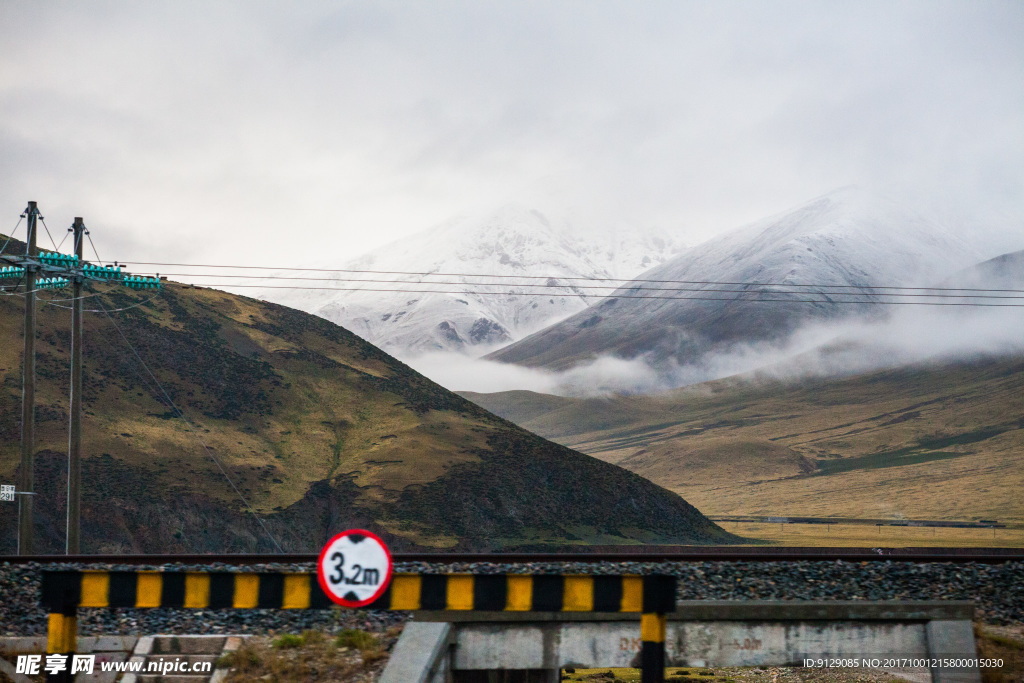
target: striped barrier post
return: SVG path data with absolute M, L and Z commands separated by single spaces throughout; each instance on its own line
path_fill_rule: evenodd
M 73 656 L 77 649 L 77 615 L 78 601 L 74 592 L 58 587 L 57 591 L 52 595 L 48 609 L 47 644 L 46 655 L 61 655 L 69 659 Z M 54 674 L 47 673 L 46 680 L 61 683 L 71 683 L 73 679 L 69 664 L 64 670 Z
M 664 682 L 666 613 L 675 611 L 676 577 L 656 575 L 644 576 L 477 574 L 396 574 L 381 597 L 362 609 L 393 610 L 641 613 L 642 683 Z M 41 604 L 49 613 L 47 653 L 72 654 L 76 648 L 76 608 L 293 609 L 328 609 L 336 606 L 320 588 L 315 573 L 92 571 L 43 571 Z M 65 680 L 48 676 L 47 681 Z

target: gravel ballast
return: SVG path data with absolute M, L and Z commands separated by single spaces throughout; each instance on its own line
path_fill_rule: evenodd
M 1024 562 L 1007 562 L 1002 564 L 814 561 L 762 562 L 629 562 L 593 563 L 494 563 L 454 564 L 396 563 L 396 571 L 432 573 L 669 574 L 678 577 L 678 600 L 973 600 L 977 607 L 976 620 L 994 624 L 1024 624 Z M 355 628 L 378 631 L 409 618 L 407 613 L 342 610 L 255 610 L 79 609 L 80 635 L 177 633 L 204 634 L 229 633 L 262 634 Z M 0 635 L 13 636 L 45 635 L 48 615 L 39 605 L 40 571 L 79 569 L 196 571 L 314 571 L 313 564 L 272 564 L 234 566 L 221 564 L 145 566 L 13 563 L 0 563 Z

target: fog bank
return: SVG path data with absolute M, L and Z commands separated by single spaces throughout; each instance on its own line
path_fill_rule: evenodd
M 603 356 L 565 371 L 549 371 L 490 361 L 452 353 L 435 353 L 402 359 L 420 372 L 451 390 L 488 393 L 518 389 L 565 396 L 598 396 L 616 394 L 648 394 L 735 375 L 786 380 L 815 376 L 840 376 L 926 362 L 941 363 L 972 360 L 985 356 L 1024 355 L 1024 308 L 976 308 L 954 309 L 908 306 L 879 321 L 850 320 L 838 323 L 806 325 L 783 343 L 745 343 L 703 357 L 692 363 L 653 363 L 642 357 L 627 359 Z

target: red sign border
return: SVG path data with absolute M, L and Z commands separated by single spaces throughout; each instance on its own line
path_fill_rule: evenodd
M 335 603 L 346 607 L 355 608 L 366 606 L 380 598 L 389 586 L 393 576 L 393 559 L 386 543 L 377 535 L 369 531 L 361 529 L 349 529 L 334 536 L 324 545 L 319 555 L 317 563 L 317 578 L 320 586 L 325 595 Z M 376 540 L 384 550 L 388 563 L 386 579 L 372 596 L 364 600 L 353 602 L 337 596 L 328 588 L 322 568 L 322 562 L 328 549 L 337 539 L 354 534 L 361 535 Z

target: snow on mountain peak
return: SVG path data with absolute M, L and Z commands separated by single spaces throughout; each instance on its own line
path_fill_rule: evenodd
M 393 354 L 408 357 L 431 351 L 459 351 L 479 355 L 514 341 L 586 308 L 590 291 L 573 286 L 575 281 L 561 278 L 605 278 L 628 279 L 682 252 L 684 248 L 674 236 L 661 230 L 589 224 L 517 204 L 508 204 L 488 213 L 458 217 L 334 267 L 352 271 L 391 271 L 387 274 L 337 273 L 335 287 L 359 287 L 361 291 L 266 291 L 262 297 L 313 313 L 343 326 Z M 554 291 L 565 296 L 536 296 L 540 284 L 560 284 L 568 287 Z M 352 278 L 399 281 L 353 283 Z M 492 275 L 521 277 L 511 281 L 488 277 Z
M 878 314 L 884 309 L 828 291 L 830 287 L 871 296 L 880 287 L 928 286 L 977 259 L 978 252 L 945 225 L 887 199 L 856 188 L 845 188 L 709 240 L 643 273 L 643 280 L 697 284 L 705 289 L 692 295 L 632 297 L 631 290 L 644 286 L 634 281 L 592 308 L 494 353 L 491 360 L 562 370 L 607 354 L 625 360 L 638 357 L 687 364 L 736 345 L 755 343 L 781 343 L 806 322 Z M 827 293 L 810 297 L 800 295 L 813 289 L 797 289 L 774 297 L 794 300 L 784 304 L 748 303 L 737 289 L 757 289 L 760 284 L 817 286 Z M 711 283 L 745 283 L 719 288 Z

